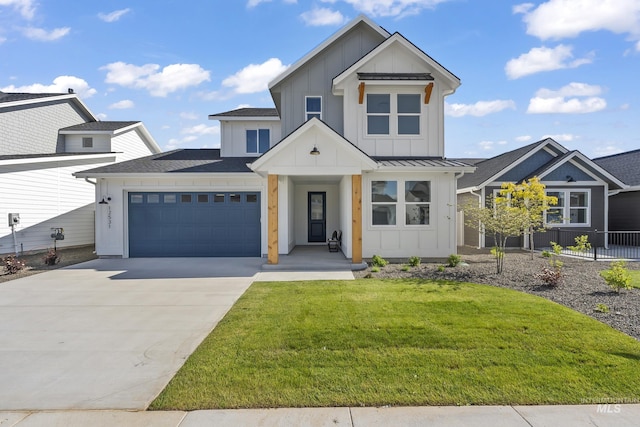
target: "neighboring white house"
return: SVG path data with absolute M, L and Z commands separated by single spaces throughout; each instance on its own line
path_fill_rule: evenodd
M 297 245 L 324 245 L 334 230 L 342 230 L 342 252 L 357 265 L 371 256 L 443 258 L 456 252 L 456 178 L 474 170 L 473 166 L 444 158 L 444 99 L 460 85 L 458 78 L 398 33 L 391 34 L 362 15 L 338 31 L 268 85 L 276 108 L 245 108 L 209 116 L 221 122 L 221 149 L 208 150 L 179 150 L 82 172 L 75 175 L 97 179 L 97 199 L 110 198 L 109 204 L 96 209 L 96 251 L 101 256 L 266 256 L 270 264 L 278 264 L 278 255 L 287 254 Z
M 159 147 L 141 122 L 113 122 L 99 121 L 72 91 L 67 94 L 0 93 L 0 254 L 37 250 L 45 250 L 53 246 L 52 232 L 59 228 L 64 229 L 64 239 L 56 242 L 58 247 L 93 244 L 94 237 L 95 184 L 86 180 L 75 179 L 73 173 L 87 169 L 160 152 Z M 13 229 L 9 225 L 9 214 L 19 214 Z

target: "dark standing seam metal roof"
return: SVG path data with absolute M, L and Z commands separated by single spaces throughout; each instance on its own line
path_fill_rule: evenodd
M 627 185 L 634 186 L 640 185 L 640 149 L 631 151 L 593 159 L 594 162 L 604 169 L 615 176 Z
M 124 128 L 128 127 L 135 124 L 140 123 L 140 121 L 99 121 L 95 122 L 89 122 L 71 126 L 60 129 L 62 131 L 85 131 L 89 132 L 94 131 L 113 131 Z
M 400 158 L 378 157 L 372 157 L 375 161 L 379 162 L 381 166 L 388 167 L 471 167 L 473 166 L 458 160 L 454 160 L 439 158 Z
M 415 80 L 420 81 L 427 80 L 431 81 L 434 80 L 430 73 L 366 73 L 357 73 L 359 80 L 373 80 L 406 81 L 404 80 L 411 81 Z
M 233 110 L 216 114 L 209 115 L 209 117 L 217 116 L 224 117 L 279 117 L 277 110 L 274 108 L 242 108 Z
M 510 165 L 533 150 L 540 145 L 548 141 L 545 139 L 506 153 L 479 162 L 475 164 L 477 168 L 474 174 L 466 174 L 458 180 L 458 189 L 478 186 Z
M 149 156 L 79 172 L 79 174 L 95 175 L 108 174 L 133 174 L 156 173 L 253 173 L 246 164 L 255 161 L 256 157 L 220 157 L 220 149 L 179 149 L 169 152 L 156 154 Z
M 57 96 L 67 95 L 67 93 L 6 93 L 0 91 L 0 103 L 4 103 L 22 101 L 42 98 L 53 97 L 59 97 Z

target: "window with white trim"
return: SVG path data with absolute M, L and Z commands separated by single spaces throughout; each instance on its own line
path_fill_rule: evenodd
M 407 93 L 388 94 L 376 93 L 369 93 L 366 97 L 366 115 L 367 113 L 366 131 L 367 135 L 420 135 L 421 131 L 420 121 L 422 111 L 421 98 L 421 94 Z
M 556 226 L 562 225 L 565 226 L 585 226 L 590 224 L 590 190 L 554 190 L 546 191 L 547 196 L 557 197 L 558 203 L 547 210 L 545 221 L 547 225 Z
M 85 148 L 93 148 L 93 138 L 91 137 L 83 137 L 82 140 L 82 147 Z
M 270 129 L 250 129 L 246 131 L 246 152 L 249 154 L 261 154 L 265 152 L 269 149 L 270 145 Z
M 314 117 L 322 120 L 322 96 L 305 96 L 305 121 L 310 119 Z
M 373 226 L 390 226 L 403 225 L 402 223 L 398 224 L 397 217 L 404 218 L 404 226 L 422 226 L 430 224 L 431 188 L 430 181 L 404 180 L 389 180 L 385 181 L 371 181 L 371 209 Z M 405 190 L 399 193 L 398 188 Z

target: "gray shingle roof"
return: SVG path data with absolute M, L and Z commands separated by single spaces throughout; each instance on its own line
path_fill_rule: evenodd
M 239 109 L 233 110 L 216 114 L 212 114 L 208 117 L 213 117 L 217 116 L 222 117 L 279 117 L 277 110 L 274 108 L 241 108 Z
M 0 103 L 22 101 L 50 97 L 54 97 L 61 96 L 67 94 L 59 93 L 8 93 L 0 91 Z
M 458 187 L 459 189 L 477 186 L 483 183 L 517 160 L 536 148 L 547 141 L 543 140 L 528 145 L 479 162 L 475 163 L 476 171 L 472 174 L 466 174 L 458 180 Z
M 246 165 L 254 161 L 256 157 L 220 157 L 220 149 L 181 149 L 158 154 L 92 169 L 80 172 L 81 175 L 93 176 L 107 174 L 134 174 L 157 173 L 253 173 Z
M 127 127 L 141 122 L 137 121 L 97 121 L 95 122 L 89 122 L 71 126 L 60 129 L 62 131 L 113 131 Z
M 54 153 L 32 154 L 24 154 L 4 155 L 0 155 L 0 161 L 5 160 L 35 159 L 41 158 L 56 157 L 84 156 L 90 156 L 100 154 L 115 154 L 111 152 L 73 152 L 63 152 L 61 153 Z
M 634 186 L 640 185 L 640 149 L 631 151 L 593 159 L 594 162 L 615 176 L 627 185 Z

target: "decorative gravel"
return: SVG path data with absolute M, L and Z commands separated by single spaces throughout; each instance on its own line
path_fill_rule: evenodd
M 533 260 L 528 252 L 519 251 L 506 253 L 503 274 L 496 274 L 495 258 L 487 253 L 473 253 L 461 254 L 463 264 L 454 268 L 446 267 L 443 272 L 438 270 L 442 263 L 423 263 L 417 267 L 412 267 L 407 271 L 402 271 L 404 264 L 389 264 L 376 272 L 371 272 L 371 268 L 355 273 L 357 277 L 366 277 L 370 275 L 377 278 L 417 278 L 439 280 L 451 280 L 485 284 L 508 288 L 540 296 L 590 316 L 612 327 L 640 340 L 640 289 L 622 290 L 618 293 L 609 288 L 599 272 L 610 268 L 610 262 L 592 261 L 566 257 L 559 258 L 564 264 L 563 269 L 564 273 L 562 282 L 556 287 L 547 286 L 539 279 L 535 277 L 550 260 L 542 257 L 540 253 L 535 253 Z M 626 264 L 629 270 L 640 270 L 640 262 L 630 262 Z M 596 311 L 597 304 L 605 304 L 609 309 L 608 314 Z

